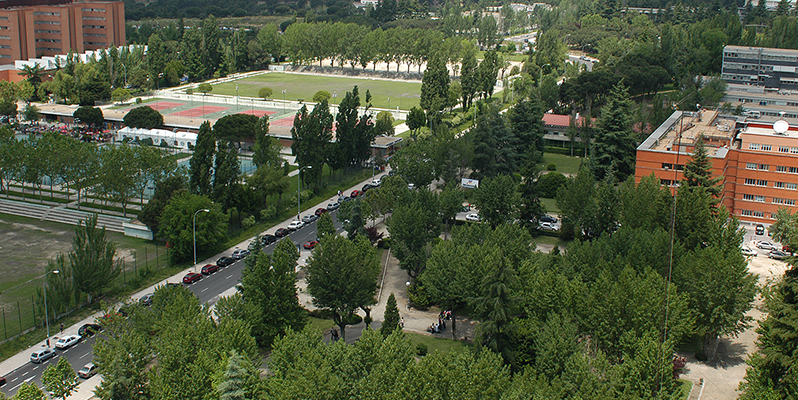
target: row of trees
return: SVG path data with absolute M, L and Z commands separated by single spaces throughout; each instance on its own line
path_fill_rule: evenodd
M 130 201 L 137 197 L 142 199 L 148 185 L 176 172 L 176 162 L 161 149 L 153 147 L 122 145 L 101 147 L 53 132 L 46 132 L 40 136 L 30 136 L 23 140 L 17 140 L 12 129 L 3 126 L 0 130 L 0 187 L 10 196 L 9 182 L 14 181 L 33 186 L 39 189 L 40 201 L 43 197 L 43 186 L 49 185 L 52 197 L 53 186 L 58 184 L 73 189 L 78 197 L 78 209 L 82 200 L 81 196 L 87 188 L 95 195 L 104 200 L 121 204 L 125 214 Z

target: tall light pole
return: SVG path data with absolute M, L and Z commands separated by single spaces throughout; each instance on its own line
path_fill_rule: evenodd
M 236 87 L 236 110 L 238 110 L 239 102 L 239 85 L 237 82 Z
M 333 98 L 333 106 L 335 109 L 335 100 L 337 96 L 337 92 L 333 92 L 332 96 Z M 336 108 L 336 115 L 337 117 L 338 109 L 338 108 Z
M 126 90 L 127 88 L 127 82 L 126 65 L 124 64 L 122 64 L 124 69 L 125 88 Z
M 208 209 L 200 209 L 195 212 L 195 213 L 193 217 L 193 244 L 194 266 L 194 272 L 196 272 L 196 263 L 197 265 L 196 258 L 196 217 L 198 213 L 203 212 L 210 212 L 210 210 Z
M 297 220 L 300 220 L 301 208 L 301 184 L 300 175 L 302 170 L 306 168 L 308 169 L 312 169 L 312 165 L 308 165 L 304 167 L 302 167 L 299 169 L 297 174 L 298 178 L 298 209 Z
M 45 310 L 46 328 L 47 334 L 46 345 L 49 349 L 50 345 L 50 340 L 49 321 L 49 317 L 47 305 L 46 286 L 46 280 L 47 274 L 51 273 L 55 274 L 59 274 L 61 272 L 58 270 L 55 270 L 48 272 L 44 275 L 43 280 L 44 303 Z
M 286 112 L 285 99 L 285 95 L 287 91 L 288 90 L 284 89 L 282 91 L 283 97 L 284 113 Z

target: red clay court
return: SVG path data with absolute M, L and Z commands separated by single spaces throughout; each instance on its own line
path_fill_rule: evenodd
M 215 113 L 229 109 L 229 107 L 213 106 L 209 106 L 207 105 L 203 107 L 202 106 L 193 108 L 186 110 L 177 112 L 169 115 L 174 115 L 184 117 L 200 117 L 206 115 Z
M 292 115 L 290 116 L 284 117 L 276 120 L 270 121 L 270 124 L 276 126 L 291 127 L 293 126 L 294 116 Z
M 262 117 L 265 115 L 272 115 L 277 113 L 276 111 L 256 110 L 247 110 L 239 113 L 237 114 L 241 114 L 254 115 L 258 117 Z
M 180 103 L 164 101 L 158 101 L 156 102 L 151 102 L 147 104 L 145 105 L 147 105 L 158 111 L 164 110 L 165 109 L 172 108 L 185 105 L 187 103 Z

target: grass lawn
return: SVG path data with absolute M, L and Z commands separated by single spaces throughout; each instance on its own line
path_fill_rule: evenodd
M 465 351 L 467 348 L 467 344 L 463 342 L 450 340 L 451 339 L 443 339 L 421 334 L 411 333 L 404 333 L 409 337 L 414 347 L 419 343 L 423 343 L 427 346 L 429 355 L 437 351 L 444 353 L 455 351 Z
M 540 165 L 544 170 L 548 164 L 554 163 L 557 166 L 556 171 L 565 174 L 578 174 L 579 166 L 585 158 L 577 157 L 572 157 L 560 154 L 550 153 L 544 153 L 543 159 Z
M 544 244 L 554 246 L 556 245 L 562 249 L 566 248 L 569 242 L 560 239 L 552 236 L 541 235 L 534 238 L 534 242 L 540 244 Z
M 514 54 L 500 53 L 501 56 L 505 61 L 523 62 L 529 59 L 529 56 L 524 54 L 518 54 L 512 53 Z M 476 54 L 476 59 L 480 60 L 484 59 L 484 51 L 478 51 Z
M 357 84 L 361 97 L 361 103 L 365 103 L 365 94 L 367 89 L 371 93 L 373 106 L 379 108 L 397 108 L 407 110 L 419 104 L 421 83 L 366 79 L 279 73 L 268 73 L 253 77 L 214 85 L 211 94 L 236 95 L 236 84 L 240 85 L 238 95 L 248 97 L 258 97 L 258 92 L 263 86 L 273 89 L 273 99 L 283 99 L 282 90 L 286 90 L 285 100 L 300 100 L 311 102 L 314 94 L 322 89 L 332 93 L 336 93 L 338 97 L 330 99 L 330 104 L 340 104 L 347 91 L 352 91 L 353 87 Z
M 324 319 L 313 317 L 308 317 L 308 324 L 313 327 L 313 328 L 323 332 L 333 327 L 335 322 L 331 319 Z
M 557 213 L 561 212 L 560 211 L 556 204 L 556 200 L 554 199 L 544 198 L 540 198 L 540 200 L 545 209 L 546 212 Z
M 680 384 L 681 388 L 681 393 L 679 397 L 681 399 L 688 399 L 693 384 L 691 381 L 683 379 L 679 379 L 678 381 Z

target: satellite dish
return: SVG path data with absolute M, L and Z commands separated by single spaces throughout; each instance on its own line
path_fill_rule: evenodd
M 779 120 L 774 123 L 773 128 L 776 133 L 780 134 L 784 134 L 788 131 L 789 127 L 789 123 L 784 120 Z

